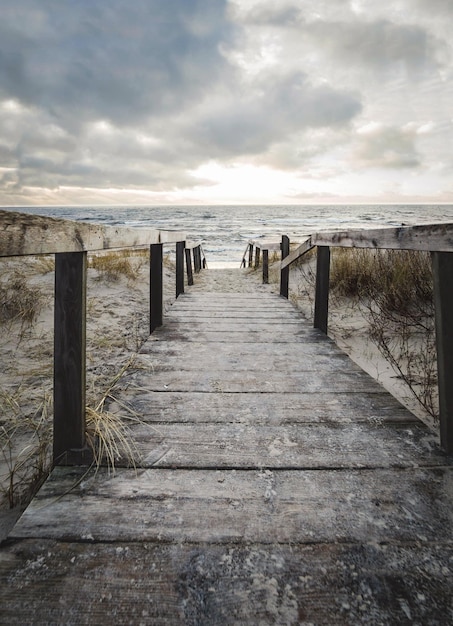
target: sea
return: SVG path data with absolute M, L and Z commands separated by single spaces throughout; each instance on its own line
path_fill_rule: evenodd
M 128 206 L 58 207 L 1 207 L 6 209 L 36 214 L 97 223 L 135 227 L 143 226 L 157 229 L 183 231 L 189 240 L 202 242 L 209 267 L 239 267 L 249 239 L 279 240 L 283 234 L 288 235 L 291 241 L 300 242 L 311 233 L 325 231 L 423 224 L 434 222 L 453 222 L 453 204 L 431 205 L 427 204 L 393 205 L 377 205 L 296 205 L 168 206 Z

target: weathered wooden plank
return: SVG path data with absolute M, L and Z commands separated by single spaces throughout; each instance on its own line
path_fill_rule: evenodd
M 240 424 L 154 424 L 132 427 L 135 444 L 141 455 L 143 467 L 228 468 L 291 468 L 298 469 L 347 468 L 432 467 L 444 466 L 450 462 L 439 450 L 437 438 L 426 427 L 414 425 L 374 424 L 370 421 L 357 424 L 290 424 L 271 426 Z
M 239 350 L 237 345 L 233 345 L 223 342 L 219 342 L 215 349 L 207 342 L 190 342 L 190 346 L 178 340 L 165 339 L 161 341 L 158 335 L 154 336 L 145 343 L 140 350 L 140 354 L 152 354 L 156 365 L 166 363 L 166 357 L 179 357 L 184 361 L 184 357 L 204 359 L 208 357 L 238 364 L 242 360 L 241 357 L 259 360 L 255 367 L 266 369 L 268 360 L 279 359 L 286 359 L 286 367 L 288 364 L 287 360 L 291 359 L 293 365 L 299 357 L 301 361 L 297 366 L 308 369 L 312 358 L 314 363 L 325 363 L 333 361 L 335 367 L 338 362 L 343 362 L 346 367 L 356 367 L 349 357 L 338 348 L 331 340 L 321 336 L 317 333 L 307 336 L 303 349 L 298 342 L 281 345 L 259 341 L 252 343 L 245 343 Z M 203 367 L 202 362 L 198 366 Z
M 350 247 L 380 249 L 415 250 L 445 252 L 453 252 L 453 224 L 449 223 L 432 224 L 411 226 L 403 226 L 395 228 L 367 229 L 314 233 L 285 259 L 280 263 L 283 270 L 315 246 Z
M 158 328 L 153 334 L 156 340 L 179 340 L 183 342 L 199 342 L 203 341 L 217 343 L 223 342 L 238 343 L 255 343 L 263 340 L 263 331 L 253 329 L 249 330 L 245 329 L 239 330 L 233 328 L 218 330 L 201 330 L 193 329 L 186 331 L 176 327 L 171 333 L 169 328 L 165 333 L 158 334 Z M 277 335 L 273 334 L 269 331 L 265 339 L 269 343 L 305 343 L 307 338 L 311 341 L 322 340 L 316 333 L 321 331 L 306 329 L 301 329 L 294 333 L 289 330 L 285 333 L 284 329 Z
M 303 348 L 298 344 L 275 344 L 261 343 L 245 344 L 243 349 L 238 349 L 237 345 L 221 343 L 215 348 L 210 344 L 193 342 L 189 344 L 173 341 L 164 342 L 158 341 L 153 343 L 148 342 L 142 351 L 142 355 L 149 355 L 149 358 L 142 356 L 136 361 L 136 366 L 148 368 L 148 375 L 152 372 L 178 370 L 217 371 L 221 372 L 230 370 L 241 371 L 247 371 L 253 368 L 264 375 L 270 371 L 287 369 L 289 359 L 296 364 L 299 371 L 311 371 L 315 369 L 324 369 L 333 373 L 337 371 L 363 372 L 352 360 L 340 352 L 329 353 L 330 344 L 326 345 L 322 351 L 320 342 L 306 343 Z
M 14 256 L 68 252 L 92 251 L 105 249 L 144 245 L 148 246 L 154 243 L 173 242 L 185 239 L 185 234 L 179 232 L 163 231 L 152 229 L 105 226 L 9 211 L 0 210 L 0 256 Z
M 47 540 L 33 541 L 25 540 L 10 544 L 3 549 L 0 564 L 0 594 L 3 622 L 11 626 L 60 624 L 101 625 L 120 624 L 187 625 L 209 624 L 213 626 L 255 624 L 270 626 L 277 624 L 314 624 L 328 626 L 343 626 L 347 624 L 445 624 L 453 622 L 453 609 L 451 600 L 453 548 L 451 544 L 425 545 L 415 542 L 402 545 L 354 544 L 268 545 L 207 544 L 103 543 L 70 543 Z
M 265 239 L 258 239 L 256 240 L 249 240 L 249 245 L 254 246 L 258 246 L 261 250 L 276 251 L 281 250 L 280 241 L 269 240 Z
M 307 240 L 302 243 L 295 249 L 288 254 L 281 262 L 281 269 L 285 269 L 293 263 L 302 256 L 314 248 L 316 246 L 312 242 L 310 236 Z
M 146 378 L 143 376 L 143 384 L 150 391 L 161 391 L 168 389 L 173 391 L 198 392 L 202 391 L 209 392 L 216 390 L 224 392 L 249 393 L 253 392 L 270 393 L 305 392 L 322 392 L 327 388 L 333 391 L 340 391 L 344 392 L 354 389 L 356 393 L 376 392 L 383 389 L 375 380 L 365 374 L 361 370 L 352 368 L 348 371 L 326 369 L 316 372 L 309 370 L 299 370 L 295 369 L 291 372 L 253 371 L 224 370 L 220 371 L 187 369 L 187 370 L 152 371 L 152 355 Z
M 55 295 L 54 318 L 54 409 L 53 448 L 53 463 L 62 462 L 67 452 L 72 449 L 82 449 L 85 443 L 86 377 L 86 288 L 87 254 L 83 253 L 60 253 L 55 256 Z
M 278 425 L 304 423 L 355 423 L 368 422 L 376 426 L 388 422 L 421 424 L 418 419 L 384 390 L 372 393 L 358 394 L 351 392 L 330 392 L 270 394 L 253 393 L 241 394 L 235 393 L 173 392 L 169 390 L 149 393 L 133 375 L 124 380 L 125 388 L 121 392 L 121 398 L 136 410 L 144 421 L 168 423 L 237 423 Z M 114 403 L 109 407 L 113 411 L 123 412 L 122 408 Z
M 262 318 L 257 321 L 232 318 L 206 317 L 201 316 L 198 320 L 191 319 L 190 328 L 190 332 L 216 329 L 220 331 L 254 331 L 275 334 L 279 332 L 279 328 L 288 332 L 306 332 L 310 333 L 311 329 L 296 318 L 289 318 L 283 319 L 279 325 L 273 320 L 268 321 Z M 179 328 L 184 329 L 189 326 L 183 322 L 180 318 L 169 316 L 166 321 L 165 330 L 170 334 Z
M 264 471 L 238 471 L 232 472 L 174 469 L 118 470 L 114 478 L 105 469 L 87 475 L 83 468 L 57 468 L 11 533 L 10 538 L 31 538 L 103 541 L 162 541 L 218 543 L 239 542 L 279 543 L 338 542 L 453 541 L 453 529 L 450 496 L 453 478 L 453 469 L 374 470 Z

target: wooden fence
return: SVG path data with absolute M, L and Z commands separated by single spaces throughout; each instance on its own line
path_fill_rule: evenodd
M 241 268 L 252 267 L 258 270 L 262 256 L 262 261 L 263 283 L 268 285 L 269 279 L 269 252 L 276 252 L 281 250 L 281 246 L 280 242 L 261 240 L 250 240 L 248 243 L 241 262 Z
M 280 294 L 288 299 L 289 269 L 292 264 L 313 248 L 317 248 L 316 282 L 315 295 L 314 326 L 327 334 L 328 318 L 330 258 L 330 247 L 337 247 L 430 251 L 432 260 L 434 295 L 439 398 L 441 447 L 449 454 L 453 453 L 453 253 L 453 224 L 435 224 L 395 228 L 386 228 L 375 230 L 355 230 L 339 232 L 322 232 L 313 234 L 290 253 L 289 240 L 285 235 L 282 239 L 281 248 L 282 252 Z
M 54 383 L 53 387 L 54 403 L 53 454 L 54 463 L 82 462 L 89 454 L 85 444 L 86 378 L 86 295 L 87 253 L 101 250 L 146 247 L 150 247 L 150 334 L 163 322 L 163 244 L 176 243 L 176 298 L 184 291 L 184 260 L 187 265 L 188 283 L 193 285 L 192 256 L 196 272 L 207 265 L 200 243 L 186 244 L 185 233 L 142 228 L 111 227 L 0 210 L 0 257 L 51 254 L 55 254 L 54 335 Z

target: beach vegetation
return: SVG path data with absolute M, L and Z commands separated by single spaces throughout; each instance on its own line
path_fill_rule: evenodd
M 98 272 L 98 279 L 107 282 L 115 282 L 119 281 L 121 277 L 125 278 L 129 281 L 135 281 L 139 275 L 139 267 L 133 262 L 129 251 L 109 251 L 100 253 L 92 254 L 89 257 L 88 267 Z
M 44 303 L 44 297 L 41 289 L 35 285 L 29 285 L 26 275 L 17 269 L 10 274 L 0 280 L 0 324 L 5 325 L 12 323 L 18 323 L 22 331 L 32 326 L 36 320 L 41 310 Z
M 433 292 L 433 282 L 430 256 L 428 252 L 396 250 L 379 250 L 347 248 L 332 248 L 330 279 L 330 309 L 332 313 L 342 310 L 342 325 L 347 316 L 358 312 L 362 315 L 366 323 L 368 337 L 392 368 L 398 379 L 404 383 L 409 394 L 426 414 L 437 420 L 438 414 L 437 381 L 437 360 L 435 338 Z M 305 255 L 292 266 L 291 292 L 290 297 L 294 303 L 309 302 L 313 314 L 314 292 L 316 277 L 315 257 Z M 334 336 L 337 331 L 332 315 L 328 325 Z

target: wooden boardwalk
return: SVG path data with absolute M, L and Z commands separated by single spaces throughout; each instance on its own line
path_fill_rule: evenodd
M 290 303 L 271 293 L 192 293 L 180 296 L 124 378 L 116 409 L 128 402 L 147 423 L 134 427 L 135 443 L 143 458 L 139 470 L 119 469 L 113 478 L 105 470 L 86 476 L 81 468 L 56 468 L 0 550 L 1 624 L 329 624 L 453 624 L 452 463 L 438 448 L 437 438 L 324 336 L 302 319 Z

